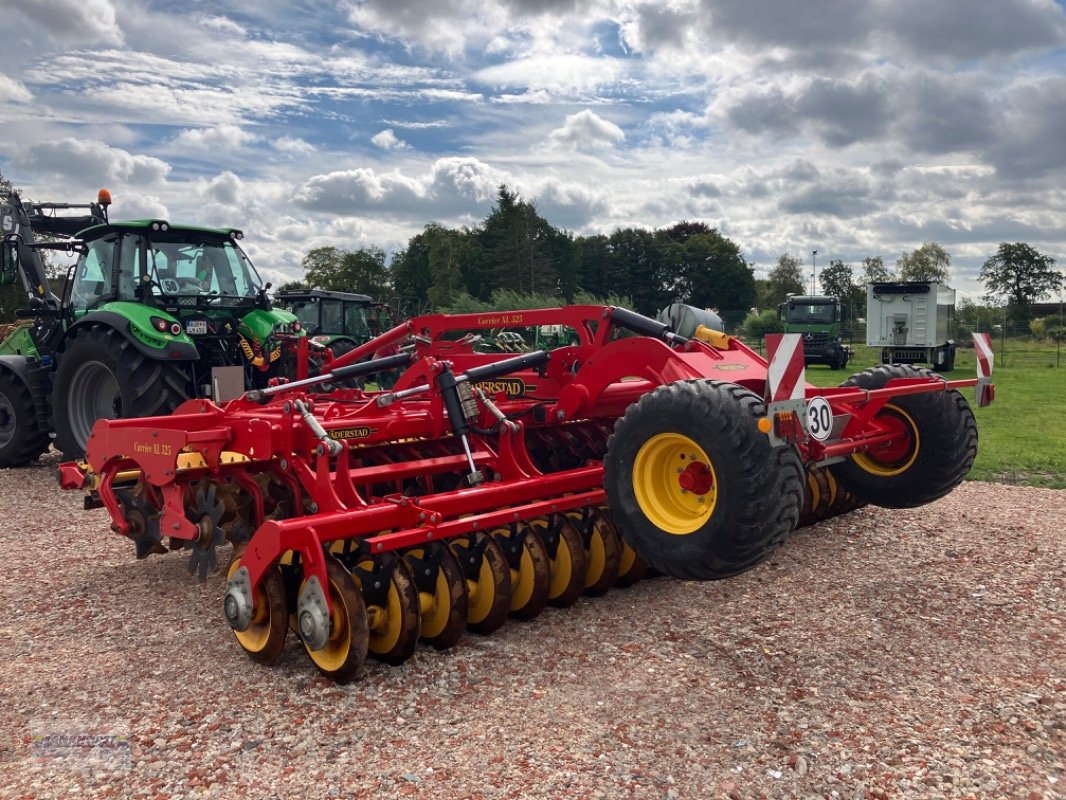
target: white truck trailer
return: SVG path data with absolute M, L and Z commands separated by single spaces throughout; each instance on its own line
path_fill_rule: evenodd
M 867 346 L 881 348 L 881 363 L 928 364 L 939 372 L 948 372 L 954 368 L 955 342 L 950 338 L 955 306 L 956 291 L 935 282 L 879 282 L 867 284 Z

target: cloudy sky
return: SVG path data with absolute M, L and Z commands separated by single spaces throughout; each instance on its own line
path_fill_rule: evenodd
M 156 2 L 152 0 L 5 0 L 5 45 L 0 52 L 0 170 L 34 200 L 85 201 L 104 185 L 115 195 L 112 218 L 165 217 L 175 221 L 243 227 L 248 251 L 268 280 L 300 277 L 300 258 L 312 247 L 379 245 L 391 253 L 431 220 L 456 227 L 485 217 L 501 181 L 516 189 L 557 226 L 584 235 L 626 226 L 663 227 L 682 219 L 706 221 L 736 241 L 761 275 L 784 251 L 819 264 L 880 254 L 889 263 L 924 241 L 938 241 L 952 253 L 955 287 L 977 294 L 976 271 L 1001 241 L 1026 241 L 1066 265 L 1066 11 L 1053 0 L 410 0 Z

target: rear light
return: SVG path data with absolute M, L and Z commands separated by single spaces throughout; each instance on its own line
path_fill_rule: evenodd
M 175 336 L 181 335 L 182 331 L 181 323 L 154 316 L 150 318 L 150 324 L 158 331 L 162 333 L 169 333 Z
M 773 414 L 773 425 L 774 435 L 781 439 L 792 441 L 797 441 L 803 438 L 803 433 L 800 421 L 798 415 L 791 411 L 780 411 Z

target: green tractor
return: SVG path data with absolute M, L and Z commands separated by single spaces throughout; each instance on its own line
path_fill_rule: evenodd
M 191 397 L 220 397 L 220 385 L 261 388 L 275 377 L 293 377 L 301 325 L 293 314 L 273 308 L 257 272 L 237 243 L 242 237 L 240 230 L 173 225 L 164 220 L 109 222 L 106 211 L 111 197 L 102 190 L 97 204 L 25 204 L 10 187 L 0 186 L 0 221 L 4 237 L 0 254 L 0 281 L 11 282 L 21 277 L 31 308 L 18 314 L 32 323 L 18 327 L 0 343 L 0 467 L 30 464 L 53 443 L 68 457 L 82 457 L 96 419 L 164 415 Z M 79 256 L 68 273 L 61 299 L 51 289 L 39 250 L 64 249 Z M 87 217 L 56 217 L 56 209 L 87 208 Z M 38 242 L 34 234 L 69 237 L 56 242 Z
M 380 305 L 367 295 L 354 293 L 313 289 L 309 290 L 286 290 L 277 292 L 274 297 L 275 305 L 285 309 L 296 316 L 308 336 L 317 344 L 330 348 L 335 359 L 382 332 L 377 322 Z

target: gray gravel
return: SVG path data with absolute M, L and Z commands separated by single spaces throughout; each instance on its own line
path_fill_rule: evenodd
M 907 512 L 866 509 L 802 530 L 769 562 L 735 579 L 703 585 L 656 578 L 479 638 L 470 634 L 449 653 L 423 648 L 402 668 L 370 663 L 361 681 L 341 688 L 318 676 L 294 638 L 275 668 L 259 668 L 241 652 L 220 615 L 221 575 L 201 586 L 187 576 L 180 553 L 135 562 L 132 544 L 109 533 L 105 511 L 83 512 L 79 494 L 58 491 L 49 458 L 33 469 L 0 471 L 0 514 L 6 579 L 0 591 L 0 797 L 508 798 L 1066 798 L 1066 492 L 970 483 L 933 505 Z

